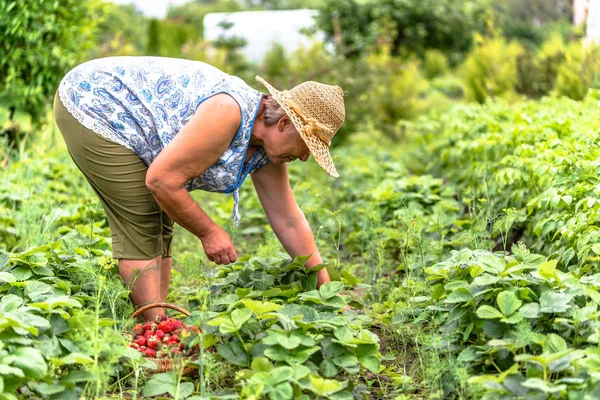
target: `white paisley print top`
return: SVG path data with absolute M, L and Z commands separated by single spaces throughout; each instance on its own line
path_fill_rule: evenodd
M 267 164 L 269 161 L 262 146 L 249 161 L 245 159 L 253 126 L 262 96 L 260 92 L 250 87 L 242 80 L 203 62 L 180 59 L 153 57 L 108 57 L 86 62 L 74 68 L 61 81 L 58 92 L 61 100 L 70 113 L 84 126 L 109 140 L 121 144 L 136 153 L 145 164 L 149 165 L 190 119 L 199 105 L 205 100 L 218 93 L 227 93 L 236 100 L 240 107 L 242 117 L 239 130 L 227 149 L 213 165 L 200 176 L 185 183 L 188 191 L 197 189 L 234 194 L 233 218 L 236 226 L 239 221 L 238 203 L 239 199 L 239 189 L 248 174 Z

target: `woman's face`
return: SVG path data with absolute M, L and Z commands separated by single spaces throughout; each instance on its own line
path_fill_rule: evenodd
M 268 133 L 263 142 L 263 147 L 270 161 L 275 164 L 280 164 L 298 159 L 306 161 L 310 155 L 310 151 L 301 137 L 295 129 L 288 117 L 282 117 L 278 123 L 268 127 Z

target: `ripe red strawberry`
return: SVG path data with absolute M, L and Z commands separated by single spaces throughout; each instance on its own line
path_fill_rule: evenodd
M 158 348 L 158 341 L 156 340 L 157 339 L 152 337 L 147 340 L 147 347 L 154 350 Z
M 171 334 L 170 341 L 175 343 L 179 343 L 179 341 L 180 341 L 178 336 L 174 334 L 172 336 Z
M 171 333 L 173 330 L 173 326 L 169 319 L 161 322 L 160 323 L 157 328 L 161 330 L 165 333 Z
M 167 335 L 162 331 L 163 330 L 157 329 L 157 331 L 155 333 L 156 337 L 161 340 Z
M 152 329 L 151 328 L 151 322 L 149 321 L 147 322 L 143 325 L 143 329 L 146 330 Z
M 138 336 L 134 342 L 136 344 L 139 346 L 145 346 L 146 344 L 146 338 L 141 336 Z
M 132 332 L 132 333 L 134 337 L 139 335 L 143 334 L 144 330 L 144 329 L 141 324 L 137 324 L 133 327 Z
M 184 327 L 182 321 L 176 319 L 172 321 L 173 328 L 176 329 Z
M 154 357 L 152 358 L 156 357 L 156 353 L 155 350 L 151 349 L 146 349 L 145 354 L 149 357 Z
M 148 338 L 152 336 L 154 336 L 154 332 L 151 330 L 146 330 L 144 334 L 144 337 Z

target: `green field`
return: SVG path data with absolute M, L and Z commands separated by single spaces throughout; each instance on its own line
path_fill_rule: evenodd
M 218 398 L 322 399 L 381 398 L 591 399 L 600 397 L 599 254 L 600 158 L 597 110 L 600 93 L 592 91 L 583 102 L 550 98 L 513 104 L 498 100 L 483 105 L 460 105 L 439 116 L 423 117 L 405 125 L 403 141 L 392 141 L 375 130 L 356 133 L 333 153 L 342 178 L 331 181 L 314 162 L 291 166 L 290 178 L 299 204 L 306 214 L 333 281 L 316 291 L 316 275 L 302 266 L 302 259 L 288 260 L 270 228 L 250 184 L 245 185 L 240 202 L 242 221 L 236 230 L 230 223 L 231 197 L 198 193 L 194 198 L 231 234 L 240 258 L 234 265 L 219 268 L 207 261 L 196 238 L 179 228 L 175 238 L 173 282 L 168 300 L 193 312 L 186 323 L 202 327 L 200 355 L 188 360 L 198 375 L 183 377 L 180 369 L 152 376 L 144 374 L 149 362 L 128 346 L 132 307 L 110 254 L 110 234 L 100 205 L 69 157 L 56 131 L 46 131 L 40 142 L 5 167 L 0 185 L 0 380 L 1 398 L 139 398 L 170 395 L 181 399 Z M 348 302 L 354 309 L 340 312 Z

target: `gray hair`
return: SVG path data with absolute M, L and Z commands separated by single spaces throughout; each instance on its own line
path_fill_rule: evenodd
M 269 126 L 274 124 L 278 122 L 282 117 L 287 115 L 285 111 L 277 101 L 273 99 L 272 95 L 264 95 L 264 99 L 265 105 L 264 114 L 263 118 L 264 118 L 265 125 Z

